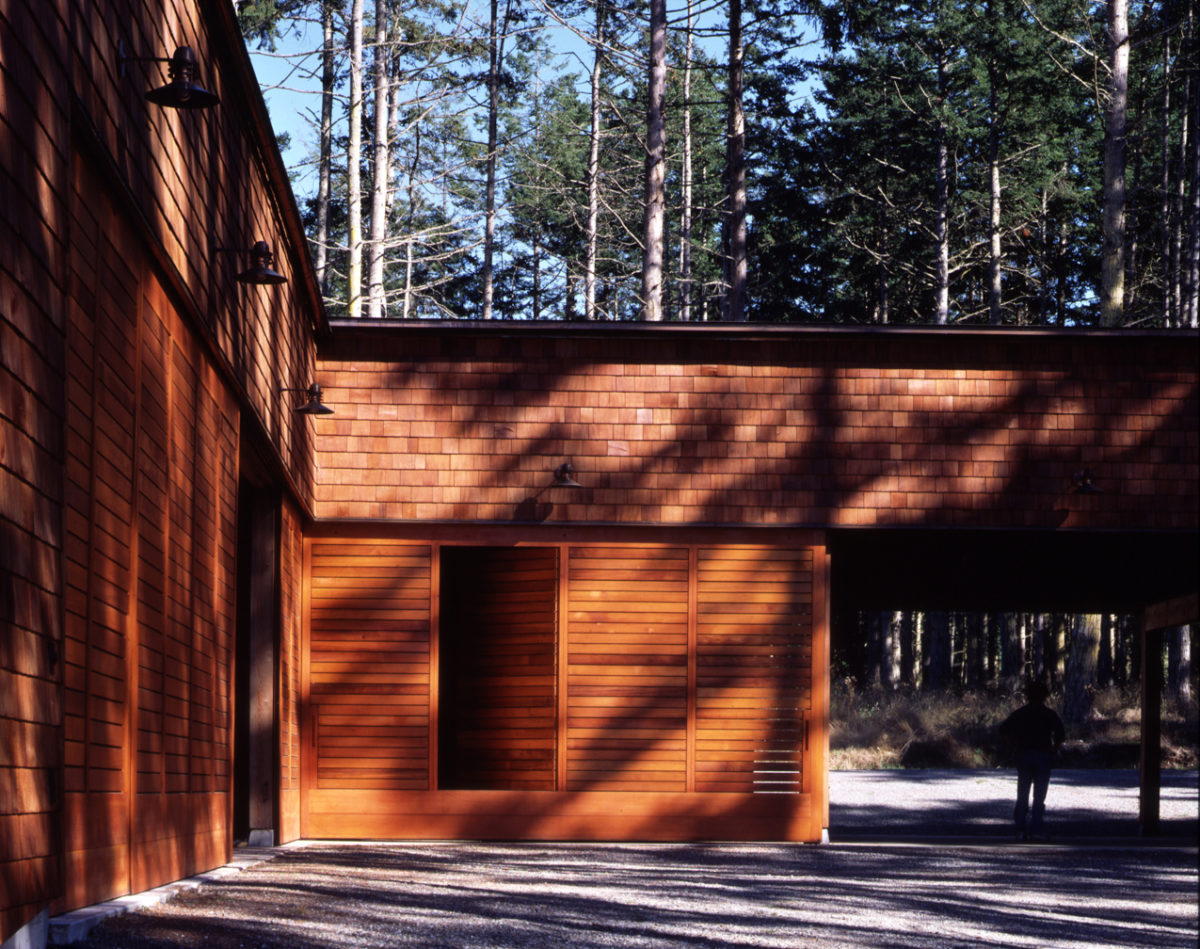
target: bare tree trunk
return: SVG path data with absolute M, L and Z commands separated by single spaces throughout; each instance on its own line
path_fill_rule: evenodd
M 1184 311 L 1187 326 L 1194 328 L 1200 325 L 1200 76 L 1194 71 L 1190 82 L 1189 109 L 1190 124 L 1192 131 L 1190 144 L 1191 158 L 1190 180 L 1191 194 L 1191 204 L 1188 223 L 1189 235 L 1186 285 L 1187 289 Z M 1198 46 L 1193 38 L 1192 49 Z
M 937 611 L 926 614 L 926 624 L 928 647 L 928 669 L 926 679 L 928 688 L 933 691 L 942 691 L 950 685 L 952 672 L 951 642 L 949 616 L 946 612 Z
M 334 0 L 324 0 L 321 7 L 322 35 L 322 59 L 321 112 L 319 136 L 319 155 L 315 260 L 316 278 L 323 294 L 327 292 L 329 225 L 332 171 L 332 123 L 335 75 L 334 23 Z
M 913 687 L 917 685 L 917 676 L 916 672 L 919 660 L 916 631 L 916 614 L 910 611 L 903 611 L 901 623 L 899 652 L 900 684 L 904 686 Z
M 966 685 L 968 689 L 977 690 L 984 686 L 985 672 L 984 646 L 986 641 L 985 618 L 983 614 L 973 612 L 966 617 Z
M 370 233 L 367 249 L 367 270 L 368 274 L 367 313 L 369 318 L 379 319 L 385 315 L 384 296 L 384 262 L 387 231 L 387 203 L 391 170 L 388 141 L 389 119 L 389 56 L 387 50 L 388 15 L 387 0 L 375 0 L 374 97 L 374 131 L 372 173 L 372 195 Z
M 744 52 L 742 40 L 742 0 L 730 0 L 729 25 L 729 92 L 727 173 L 728 179 L 728 294 L 727 319 L 734 322 L 746 320 L 747 251 L 745 137 L 745 121 L 743 105 L 744 85 Z
M 1001 687 L 1009 691 L 1015 691 L 1022 677 L 1024 658 L 1025 625 L 1023 614 L 1007 613 L 1000 617 L 1001 626 L 1000 669 L 999 677 Z
M 945 124 L 940 115 L 936 119 L 935 229 L 936 251 L 935 322 L 939 325 L 948 325 L 949 317 L 949 151 Z M 946 54 L 939 50 L 938 67 L 939 102 L 944 103 L 947 81 Z
M 1080 614 L 1075 616 L 1071 634 L 1071 643 L 1066 675 L 1062 716 L 1065 722 L 1076 724 L 1084 722 L 1092 708 L 1098 658 L 1101 640 L 1101 617 L 1097 614 Z
M 1163 82 L 1160 139 L 1161 163 L 1160 188 L 1160 251 L 1162 279 L 1162 307 L 1165 325 L 1171 327 L 1180 326 L 1173 287 L 1175 281 L 1172 264 L 1170 170 L 1170 119 L 1172 68 L 1169 33 L 1163 33 Z
M 500 22 L 498 0 L 491 0 L 489 25 L 488 128 L 486 167 L 485 226 L 483 255 L 482 290 L 482 319 L 493 318 L 494 280 L 494 257 L 496 210 L 496 186 L 500 73 L 503 60 L 504 35 L 507 31 L 510 7 L 506 4 L 503 27 Z
M 1189 703 L 1191 699 L 1191 631 L 1189 625 L 1181 625 L 1167 631 L 1165 635 L 1167 646 L 1167 684 L 1171 695 L 1183 703 Z
M 348 271 L 348 315 L 352 318 L 362 317 L 362 282 L 363 260 L 361 170 L 363 93 L 363 0 L 352 0 L 350 25 L 350 71 L 349 134 L 347 147 L 348 233 L 349 256 Z
M 1002 309 L 1002 292 L 1003 288 L 1001 228 L 1001 182 L 999 156 L 1000 148 L 1000 124 L 995 69 L 991 67 L 990 72 L 989 145 L 990 199 L 989 243 L 989 324 L 999 325 L 1003 322 Z
M 411 319 L 414 311 L 413 290 L 413 280 L 415 261 L 415 220 L 417 205 L 417 176 L 419 172 L 421 149 L 420 123 L 413 127 L 413 141 L 412 160 L 409 167 L 407 220 L 405 244 L 404 288 L 402 302 L 402 319 Z
M 1098 687 L 1104 688 L 1112 684 L 1113 656 L 1113 642 L 1114 616 L 1108 613 L 1102 615 L 1096 674 L 1096 683 Z
M 1101 325 L 1110 327 L 1123 325 L 1125 310 L 1126 198 L 1125 163 L 1128 93 L 1128 74 L 1130 49 L 1128 27 L 1128 0 L 1108 0 L 1108 28 L 1110 57 L 1106 109 L 1104 157 L 1104 190 L 1102 223 L 1103 243 L 1101 265 Z
M 584 281 L 585 285 L 585 320 L 596 320 L 598 316 L 596 309 L 596 278 L 598 243 L 601 112 L 601 85 L 605 35 L 605 20 L 607 0 L 596 0 L 595 41 L 591 78 L 589 153 L 587 175 L 588 209 Z
M 694 21 L 693 0 L 688 0 L 683 79 L 683 156 L 681 174 L 681 204 L 679 287 L 679 319 L 686 322 L 692 320 L 692 211 L 693 189 L 693 158 L 691 90 L 693 66 L 694 38 Z
M 887 633 L 883 658 L 885 666 L 883 678 L 888 689 L 894 690 L 902 683 L 902 661 L 904 625 L 905 614 L 900 611 L 893 611 L 887 617 Z
M 666 0 L 650 0 L 650 50 L 647 95 L 647 137 L 646 141 L 642 284 L 642 316 L 645 321 L 661 321 L 663 317 L 663 279 L 665 195 L 665 114 L 666 68 Z

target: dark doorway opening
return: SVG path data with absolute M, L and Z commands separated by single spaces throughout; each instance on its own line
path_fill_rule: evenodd
M 235 638 L 234 687 L 234 738 L 232 832 L 234 842 L 241 842 L 247 840 L 250 830 L 250 773 L 249 740 L 250 736 L 251 594 L 251 566 L 252 560 L 251 519 L 253 488 L 243 480 L 239 485 L 238 502 L 237 599 L 237 621 Z
M 558 551 L 554 548 L 444 547 L 441 556 L 440 597 L 438 785 L 441 789 L 552 790 L 556 787 L 557 735 L 557 671 L 556 666 Z

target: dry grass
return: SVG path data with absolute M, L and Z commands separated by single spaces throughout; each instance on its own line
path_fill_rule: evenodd
M 998 724 L 1022 702 L 1019 697 L 989 692 L 935 694 L 854 689 L 852 682 L 841 681 L 834 684 L 831 712 L 831 767 L 842 770 L 879 769 L 910 767 L 993 768 L 1010 764 L 998 738 Z M 1068 740 L 1061 751 L 1062 766 L 1107 768 L 1136 767 L 1140 746 L 1140 708 L 1136 690 L 1110 688 L 1096 692 L 1090 720 L 1068 728 Z M 1164 702 L 1162 717 L 1162 763 L 1165 768 L 1196 768 L 1200 758 L 1200 721 L 1195 700 L 1185 707 L 1170 698 Z M 1060 695 L 1049 703 L 1057 709 Z

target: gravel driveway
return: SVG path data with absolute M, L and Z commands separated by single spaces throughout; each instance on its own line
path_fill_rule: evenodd
M 1196 840 L 1174 845 L 1104 837 L 1105 822 L 1125 822 L 1127 800 L 1108 786 L 1061 780 L 1051 792 L 1051 811 L 1104 817 L 1085 838 L 1071 839 L 1060 821 L 1053 845 L 1015 844 L 1008 835 L 962 843 L 986 816 L 988 832 L 1004 831 L 1011 783 L 1003 773 L 834 773 L 833 844 L 825 847 L 787 844 L 712 845 L 437 843 L 312 843 L 278 849 L 264 862 L 149 909 L 110 919 L 83 944 L 91 949 L 197 947 L 220 949 L 327 949 L 331 947 L 613 947 L 718 949 L 722 947 L 1027 947 L 1196 947 L 1198 933 Z M 1179 820 L 1196 819 L 1196 775 L 1193 771 L 1163 812 L 1191 807 Z M 956 834 L 911 845 L 885 833 L 908 835 L 915 826 Z M 877 838 L 871 842 L 836 842 L 842 837 Z M 951 821 L 956 806 L 966 825 Z

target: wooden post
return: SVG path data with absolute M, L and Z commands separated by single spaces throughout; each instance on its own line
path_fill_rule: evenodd
M 1161 725 L 1160 721 L 1162 681 L 1162 628 L 1150 628 L 1144 618 L 1141 638 L 1141 726 L 1139 828 L 1141 836 L 1156 836 L 1159 832 L 1161 784 Z

